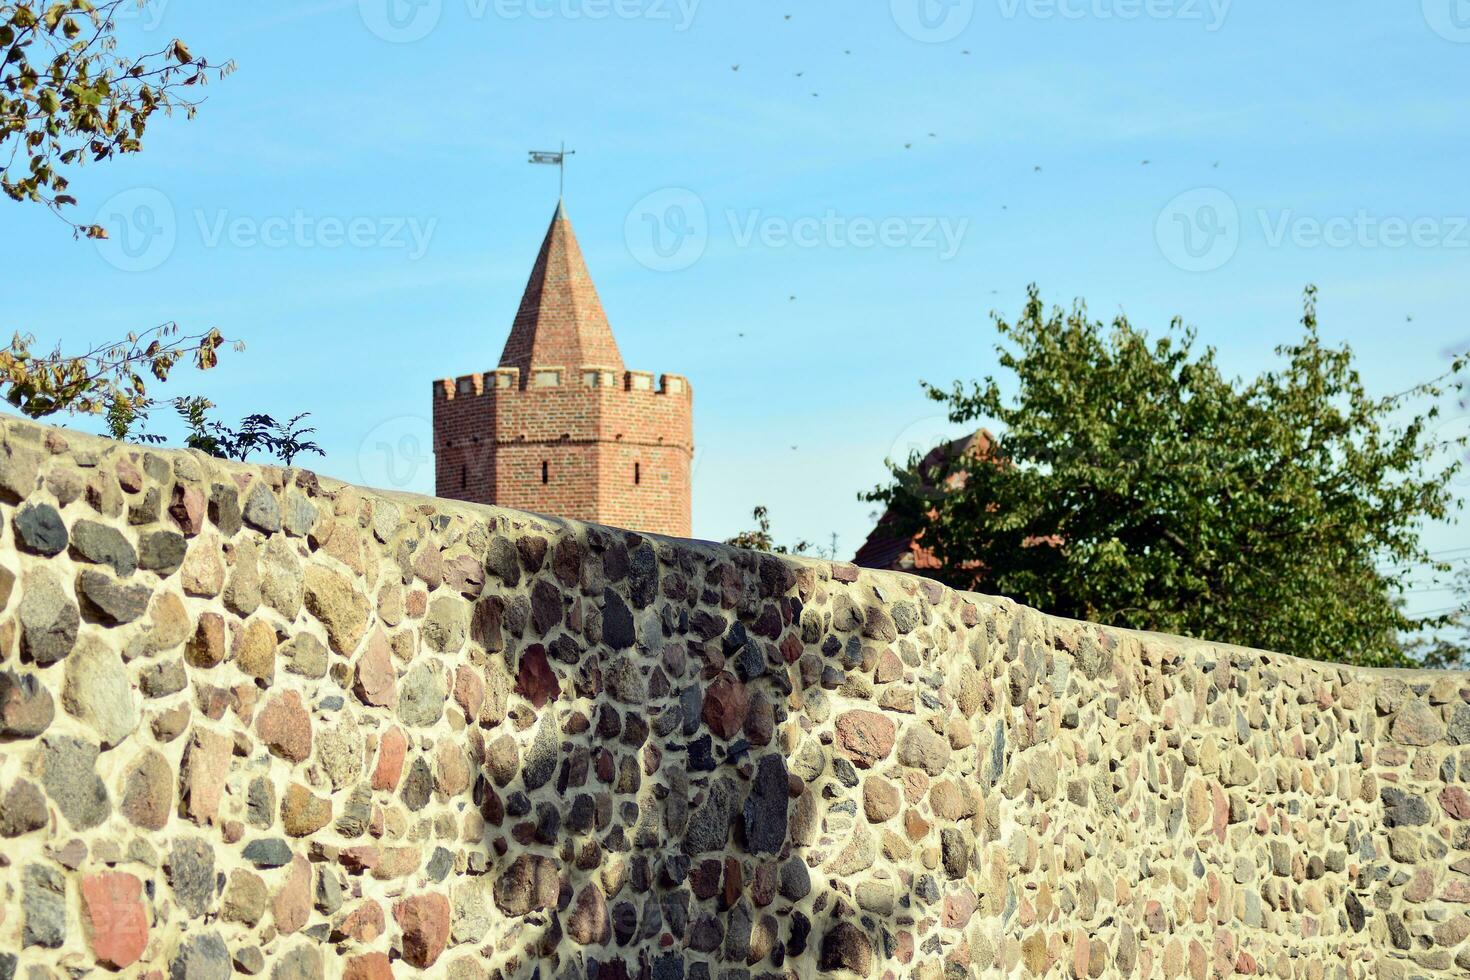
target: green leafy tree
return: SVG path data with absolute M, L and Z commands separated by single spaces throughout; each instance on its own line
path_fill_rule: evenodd
M 131 3 L 141 5 L 141 0 L 57 0 L 0 2 L 0 166 L 0 190 L 13 199 L 41 203 L 72 226 L 77 235 L 105 239 L 107 231 L 95 224 L 79 224 L 66 218 L 64 209 L 78 202 L 68 192 L 68 172 L 77 165 L 140 151 L 147 126 L 157 112 L 193 116 L 200 100 L 192 95 L 194 88 L 234 70 L 231 62 L 213 69 L 205 58 L 195 56 L 182 40 L 172 39 L 160 50 L 135 54 L 119 52 L 116 34 L 118 12 Z
M 862 496 L 887 504 L 905 531 L 921 531 L 954 585 L 977 585 L 1061 616 L 1266 648 L 1310 658 L 1380 665 L 1411 665 L 1416 641 L 1454 624 L 1455 614 L 1419 618 L 1406 613 L 1404 567 L 1450 569 L 1432 560 L 1420 537 L 1427 523 L 1452 520 L 1460 504 L 1450 489 L 1463 441 L 1443 441 L 1432 435 L 1441 394 L 1462 387 L 1463 356 L 1439 379 L 1389 397 L 1370 397 L 1359 376 L 1350 348 L 1323 343 L 1318 332 L 1314 289 L 1307 290 L 1300 340 L 1277 348 L 1280 366 L 1249 381 L 1224 376 L 1211 350 L 1177 319 L 1155 340 L 1120 317 L 1109 326 L 1088 318 L 1084 305 L 1047 311 L 1033 285 L 1024 312 L 1014 323 L 997 316 L 1000 364 L 1017 377 L 1009 397 L 996 379 L 925 390 L 958 424 L 983 420 L 1001 429 L 993 455 L 945 459 L 946 472 L 917 472 L 919 457 L 892 466 L 894 480 Z

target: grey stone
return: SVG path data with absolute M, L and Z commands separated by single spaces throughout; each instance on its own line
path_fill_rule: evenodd
M 39 864 L 28 864 L 24 870 L 22 901 L 23 924 L 21 938 L 22 949 L 37 946 L 60 948 L 66 940 L 66 879 L 59 869 Z
M 446 695 L 438 666 L 425 662 L 419 662 L 400 680 L 397 714 L 400 721 L 407 725 L 415 727 L 428 727 L 437 723 L 442 715 Z
M 299 633 L 279 649 L 280 656 L 284 658 L 286 671 L 313 679 L 320 679 L 326 675 L 328 664 L 328 652 L 324 644 L 310 633 Z
M 799 902 L 811 892 L 810 872 L 804 860 L 799 856 L 794 856 L 783 862 L 779 869 L 779 892 L 785 898 L 794 902 Z
M 24 596 L 19 606 L 22 647 L 23 652 L 38 664 L 45 666 L 59 661 L 70 653 L 76 641 L 80 622 L 79 609 L 54 576 L 48 571 L 33 571 L 26 576 L 24 584 Z
M 43 741 L 35 758 L 35 768 L 48 795 L 74 830 L 85 830 L 100 825 L 110 813 L 111 805 L 106 785 L 94 769 L 99 753 L 97 746 L 70 736 L 48 736 Z
M 629 586 L 631 602 L 635 608 L 643 609 L 651 605 L 657 596 L 659 581 L 657 555 L 652 545 L 645 541 L 629 552 Z
M 443 847 L 436 847 L 426 867 L 425 872 L 430 881 L 437 883 L 442 882 L 453 869 L 453 856 L 451 852 Z
M 559 727 L 553 711 L 545 710 L 532 743 L 525 755 L 522 770 L 523 784 L 527 790 L 535 790 L 546 784 L 554 774 L 559 755 Z
M 167 577 L 177 572 L 185 560 L 187 549 L 187 541 L 183 535 L 173 531 L 161 530 L 146 535 L 141 539 L 138 562 L 143 569 L 153 571 L 161 577 Z
M 125 585 L 106 573 L 96 569 L 83 569 L 77 577 L 77 592 L 90 619 L 110 625 L 123 625 L 135 621 L 146 612 L 153 592 L 146 584 Z
M 295 491 L 289 491 L 286 496 L 285 512 L 281 522 L 288 536 L 304 537 L 314 528 L 318 515 L 317 508 L 303 495 Z
M 243 849 L 242 856 L 258 868 L 276 868 L 285 866 L 291 862 L 293 854 L 288 842 L 281 838 L 267 838 L 253 841 Z
M 233 537 L 242 528 L 242 517 L 237 489 L 232 486 L 216 484 L 211 487 L 208 509 L 209 517 L 226 538 Z
M 140 688 L 148 698 L 162 698 L 182 691 L 188 685 L 187 674 L 181 659 L 174 659 L 145 665 L 139 673 Z
M 245 524 L 268 535 L 282 530 L 282 519 L 280 506 L 275 496 L 268 487 L 261 483 L 256 483 L 248 496 L 243 512 Z
M 343 904 L 342 885 L 335 872 L 331 868 L 318 866 L 316 876 L 315 907 L 324 914 L 330 916 L 339 910 Z
M 531 594 L 532 628 L 537 634 L 546 635 L 561 623 L 563 615 L 563 600 L 561 592 L 554 583 L 547 579 L 543 578 L 537 580 L 533 586 Z
M 22 779 L 15 782 L 0 800 L 0 837 L 13 838 L 45 827 L 47 823 L 46 798 L 40 789 L 33 783 Z
M 1430 809 L 1426 800 L 1396 787 L 1386 786 L 1381 789 L 1380 796 L 1385 807 L 1384 826 L 1391 828 L 1401 826 L 1420 826 L 1430 822 Z
M 89 638 L 65 662 L 62 703 L 68 713 L 92 728 L 104 749 L 118 745 L 136 729 L 139 723 L 139 710 L 129 679 L 128 672 L 119 654 L 96 639 Z
M 744 832 L 746 848 L 751 853 L 779 853 L 786 839 L 789 795 L 787 771 L 783 759 L 776 755 L 767 755 L 760 760 L 752 789 L 744 804 Z
M 320 980 L 324 977 L 322 956 L 315 946 L 298 944 L 277 961 L 270 974 L 272 980 Z
M 725 849 L 737 801 L 737 786 L 725 776 L 715 779 L 708 789 L 706 800 L 692 812 L 682 846 L 683 853 L 690 856 Z
M 1447 729 L 1446 737 L 1451 744 L 1460 745 L 1470 744 L 1470 705 L 1462 704 L 1455 709 Z
M 166 863 L 169 882 L 181 908 L 193 919 L 207 914 L 213 904 L 215 895 L 214 850 L 210 843 L 200 838 L 182 838 L 175 840 Z
M 79 520 L 72 527 L 70 539 L 70 551 L 73 557 L 96 564 L 107 564 L 120 577 L 128 577 L 138 568 L 138 557 L 134 548 L 123 533 L 112 526 L 89 520 Z
M 604 590 L 602 616 L 603 642 L 615 650 L 630 648 L 636 643 L 636 629 L 630 608 L 615 591 L 609 588 Z
M 406 807 L 412 812 L 417 812 L 427 805 L 432 794 L 433 782 L 432 774 L 429 763 L 420 755 L 414 759 L 404 780 L 400 795 Z
M 69 537 L 64 521 L 54 507 L 42 503 L 24 505 L 14 514 L 13 521 L 17 546 L 24 551 L 48 557 L 54 557 L 67 549 Z
M 232 969 L 230 956 L 224 941 L 214 932 L 192 934 L 185 936 L 170 961 L 169 980 L 230 980 Z
M 439 596 L 429 604 L 427 616 L 422 629 L 423 640 L 431 649 L 445 653 L 456 653 L 463 647 L 468 635 L 472 607 L 469 602 L 457 596 Z
M 488 548 L 485 563 L 486 570 L 500 579 L 508 586 L 513 587 L 520 583 L 520 570 L 516 547 L 508 538 L 498 535 L 492 537 Z

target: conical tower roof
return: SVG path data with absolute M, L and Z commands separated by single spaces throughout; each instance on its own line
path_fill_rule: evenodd
M 530 276 L 510 334 L 500 360 L 500 367 L 519 367 L 522 379 L 528 378 L 532 367 L 562 367 L 573 371 L 584 366 L 597 366 L 623 370 L 622 358 L 565 209 L 559 202 Z

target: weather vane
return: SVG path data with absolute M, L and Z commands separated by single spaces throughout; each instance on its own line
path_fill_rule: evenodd
M 563 142 L 559 151 L 530 151 L 529 162 L 533 164 L 556 165 L 559 169 L 559 198 L 564 196 L 565 170 L 565 162 L 567 155 L 575 155 L 575 150 L 567 151 Z

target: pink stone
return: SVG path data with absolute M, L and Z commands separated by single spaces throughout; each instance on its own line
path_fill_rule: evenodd
M 312 872 L 310 863 L 304 856 L 298 855 L 293 858 L 285 883 L 272 900 L 272 912 L 277 931 L 282 934 L 293 934 L 305 926 L 311 914 L 312 898 Z
M 377 901 L 369 899 L 359 905 L 344 917 L 334 931 L 363 943 L 370 944 L 384 933 L 386 927 L 384 911 Z
M 885 716 L 872 711 L 855 710 L 844 713 L 837 718 L 836 727 L 838 746 L 844 756 L 860 768 L 870 768 L 877 762 L 886 758 L 892 750 L 896 734 L 896 727 L 893 721 Z
M 393 973 L 391 963 L 386 953 L 375 952 L 354 957 L 347 962 L 342 975 L 343 980 L 393 980 Z
M 403 959 L 412 966 L 425 970 L 435 963 L 446 946 L 450 927 L 450 904 L 444 896 L 431 893 L 398 900 L 393 909 L 394 918 L 403 934 Z
M 454 699 L 460 705 L 468 720 L 472 723 L 478 718 L 480 709 L 484 699 L 485 686 L 484 681 L 477 669 L 469 665 L 460 665 L 456 671 L 454 689 Z
M 311 755 L 312 735 L 310 716 L 298 692 L 292 689 L 274 696 L 259 714 L 257 721 L 257 732 L 274 754 L 291 762 L 302 762 Z
M 402 730 L 395 726 L 384 733 L 379 744 L 378 757 L 372 778 L 372 789 L 393 791 L 397 787 L 403 768 L 407 747 L 407 740 Z
M 120 872 L 104 872 L 85 876 L 82 880 L 83 924 L 90 947 L 97 962 L 111 969 L 121 970 L 135 963 L 142 955 L 147 943 L 149 929 L 147 911 L 142 900 L 142 882 L 133 875 Z
M 978 906 L 978 900 L 975 894 L 968 888 L 963 888 L 943 899 L 943 916 L 945 928 L 964 928 L 970 920 Z
M 1438 799 L 1445 812 L 1451 817 L 1458 820 L 1470 819 L 1470 795 L 1461 786 L 1448 786 L 1441 791 Z
M 516 687 L 516 691 L 538 709 L 560 696 L 560 686 L 558 678 L 550 666 L 544 647 L 538 643 L 527 648 L 520 657 Z
M 730 672 L 723 672 L 707 686 L 704 696 L 702 712 L 703 720 L 713 733 L 726 740 L 733 738 L 742 731 L 748 707 L 748 696 L 744 684 Z
M 184 816 L 201 825 L 213 823 L 218 816 L 221 797 L 229 774 L 233 740 L 225 735 L 196 727 L 193 731 L 183 759 L 180 788 Z
M 203 530 L 206 512 L 206 503 L 204 495 L 200 489 L 179 484 L 174 487 L 171 502 L 168 511 L 170 516 L 186 536 L 195 536 Z
M 366 705 L 392 708 L 396 703 L 396 672 L 394 668 L 390 646 L 387 637 L 381 630 L 377 630 L 370 638 L 355 668 L 353 692 Z

